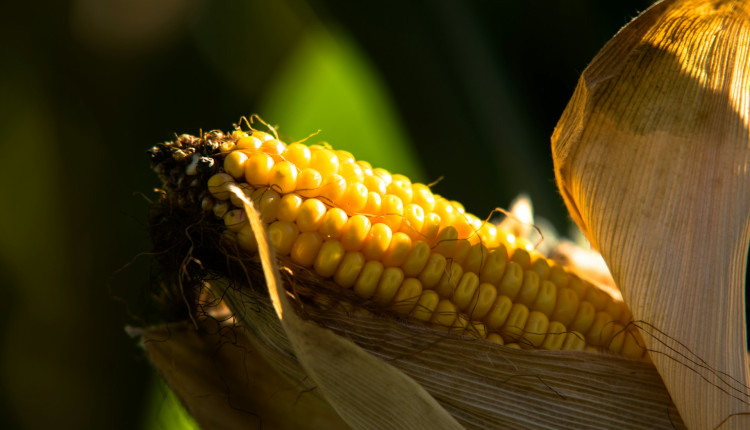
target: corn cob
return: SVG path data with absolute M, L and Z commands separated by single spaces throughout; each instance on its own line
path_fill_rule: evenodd
M 336 151 L 325 145 L 285 144 L 273 135 L 255 130 L 237 130 L 228 136 L 214 131 L 200 139 L 183 135 L 177 140 L 151 149 L 155 167 L 166 183 L 186 191 L 190 201 L 200 200 L 201 207 L 223 221 L 225 237 L 250 254 L 258 248 L 239 194 L 250 200 L 261 216 L 277 254 L 334 282 L 339 288 L 415 321 L 518 348 L 557 350 L 605 350 L 634 359 L 646 358 L 639 333 L 631 326 L 631 315 L 626 306 L 580 277 L 536 252 L 530 244 L 465 211 L 461 204 L 433 193 L 428 186 L 357 160 L 347 151 Z

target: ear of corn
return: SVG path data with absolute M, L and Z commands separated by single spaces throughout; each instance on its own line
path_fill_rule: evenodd
M 225 139 L 214 157 L 220 164 L 216 172 L 208 177 L 201 207 L 224 220 L 225 237 L 236 242 L 238 246 L 251 254 L 257 246 L 242 207 L 240 196 L 246 196 L 258 210 L 277 254 L 313 271 L 360 298 L 368 299 L 384 309 L 447 331 L 463 333 L 512 347 L 555 350 L 606 350 L 635 359 L 646 358 L 639 334 L 630 324 L 631 316 L 624 304 L 535 251 L 528 243 L 465 211 L 461 204 L 433 193 L 429 187 L 355 159 L 351 154 L 321 145 L 285 144 L 268 133 L 236 131 Z

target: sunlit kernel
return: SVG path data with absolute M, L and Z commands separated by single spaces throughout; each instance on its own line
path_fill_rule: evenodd
M 293 143 L 288 145 L 285 152 L 282 155 L 286 160 L 294 164 L 297 168 L 301 170 L 308 167 L 310 162 L 311 157 L 311 153 L 309 149 L 306 145 L 299 143 Z

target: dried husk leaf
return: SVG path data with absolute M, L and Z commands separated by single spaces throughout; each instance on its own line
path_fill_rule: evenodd
M 595 58 L 583 74 L 573 96 L 554 132 L 552 143 L 558 186 L 574 219 L 604 257 L 649 346 L 654 361 L 688 428 L 750 428 L 744 304 L 744 284 L 750 226 L 750 1 L 663 1 L 651 7 L 618 33 Z
M 517 350 L 446 332 L 410 325 L 402 321 L 355 312 L 345 312 L 335 306 L 331 308 L 318 308 L 308 305 L 301 311 L 305 318 L 325 327 L 399 370 L 418 383 L 464 427 L 476 429 L 496 428 L 563 429 L 685 428 L 653 365 L 604 354 L 530 351 Z M 244 334 L 262 340 L 268 346 L 262 350 L 270 363 L 278 364 L 284 374 L 294 381 L 310 380 L 302 366 L 291 366 L 288 357 L 294 357 L 295 353 L 268 298 L 248 288 L 233 288 L 219 283 L 220 292 L 237 312 L 236 316 L 244 321 L 249 330 Z M 400 410 L 391 410 L 383 412 L 398 419 Z M 404 428 L 400 423 L 382 428 Z
M 142 343 L 149 359 L 187 408 L 201 428 L 207 430 L 260 428 L 273 430 L 305 428 L 327 430 L 346 429 L 350 428 L 308 382 L 292 382 L 268 363 L 242 327 L 235 325 L 230 321 L 223 322 L 208 318 L 200 319 L 198 330 L 190 321 L 162 325 L 145 330 L 141 334 Z

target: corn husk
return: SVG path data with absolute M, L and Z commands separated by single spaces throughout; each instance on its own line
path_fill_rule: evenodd
M 386 316 L 375 315 L 331 302 L 328 306 L 302 305 L 293 292 L 310 288 L 322 290 L 321 280 L 312 276 L 306 284 L 306 274 L 289 265 L 279 269 L 255 210 L 248 205 L 246 209 L 258 237 L 261 265 L 249 264 L 247 286 L 224 280 L 213 280 L 211 290 L 229 305 L 231 317 L 214 316 L 223 322 L 216 329 L 193 331 L 191 324 L 154 328 L 144 333 L 145 347 L 152 362 L 159 368 L 204 428 L 245 428 L 267 413 L 270 428 L 289 428 L 290 424 L 276 419 L 286 413 L 311 414 L 302 428 L 333 428 L 331 424 L 358 429 L 523 428 L 599 429 L 614 428 L 683 428 L 682 423 L 653 365 L 604 354 L 515 350 L 466 336 L 418 326 Z M 254 372 L 252 384 L 231 384 L 231 366 L 224 366 L 220 377 L 206 362 L 196 362 L 201 356 L 223 356 L 226 343 L 212 355 L 210 345 L 216 345 L 214 332 L 228 336 L 253 358 L 233 367 L 238 381 L 248 381 L 242 366 L 249 364 L 274 370 Z M 257 382 L 265 393 L 272 393 L 274 384 L 284 393 L 306 393 L 308 403 L 324 402 L 319 411 L 290 403 L 288 396 L 276 396 L 272 402 L 262 401 L 264 396 L 247 396 Z M 228 400 L 224 407 L 234 409 L 217 424 L 212 414 L 224 415 L 220 400 L 212 402 L 209 409 L 200 403 L 210 395 Z M 189 353 L 169 343 L 186 341 L 202 346 Z M 268 294 L 250 287 L 257 283 L 268 285 Z M 333 409 L 345 424 L 335 422 L 328 413 Z M 179 389 L 186 380 L 193 381 L 188 389 Z M 270 381 L 261 381 L 267 372 Z
M 556 128 L 552 140 L 557 182 L 572 216 L 605 259 L 648 344 L 652 358 L 688 428 L 750 428 L 750 415 L 746 347 L 744 286 L 750 225 L 750 3 L 746 1 L 684 1 L 660 1 L 623 29 L 601 51 L 584 72 L 572 98 Z

